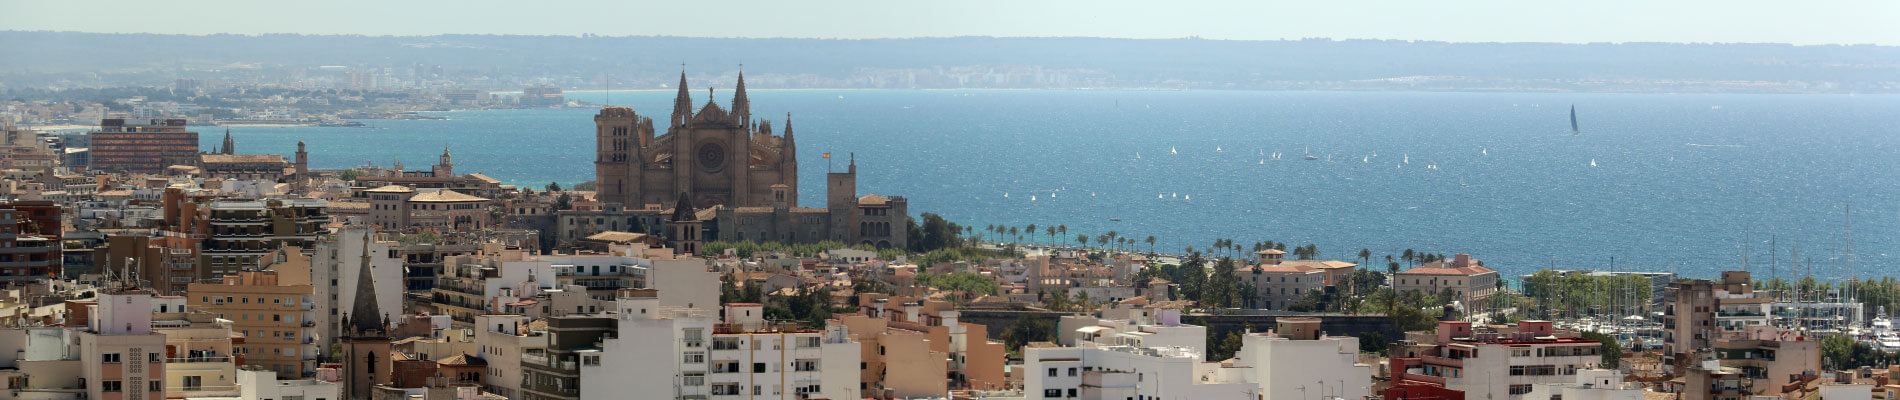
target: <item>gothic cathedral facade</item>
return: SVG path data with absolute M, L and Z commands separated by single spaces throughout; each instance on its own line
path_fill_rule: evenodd
M 595 117 L 597 132 L 596 186 L 599 201 L 637 210 L 648 204 L 670 204 L 684 193 L 696 207 L 768 207 L 780 202 L 796 204 L 798 196 L 796 146 L 788 115 L 782 135 L 774 134 L 770 121 L 752 119 L 742 74 L 739 76 L 729 109 L 723 109 L 710 99 L 695 113 L 688 90 L 686 78 L 683 72 L 666 134 L 656 136 L 654 122 L 626 107 L 604 107 Z

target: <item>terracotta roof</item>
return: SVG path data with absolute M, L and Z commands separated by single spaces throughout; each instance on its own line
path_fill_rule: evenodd
M 464 194 L 451 190 L 437 190 L 429 192 L 421 193 L 410 198 L 409 201 L 414 202 L 469 202 L 488 201 L 488 199 Z
M 880 206 L 888 204 L 889 199 L 883 196 L 875 194 L 868 194 L 857 199 L 860 206 Z
M 1357 267 L 1356 263 L 1334 260 L 1284 260 L 1279 265 L 1292 265 L 1307 266 L 1320 269 L 1325 269 L 1348 268 Z
M 470 357 L 465 354 L 460 354 L 442 359 L 437 361 L 438 365 L 447 366 L 486 366 L 486 361 L 480 358 Z
M 1251 266 L 1239 269 L 1238 271 L 1251 272 L 1277 272 L 1300 273 L 1318 271 L 1318 269 L 1311 266 L 1303 265 L 1290 265 L 1282 264 L 1280 265 L 1259 265 Z
M 499 184 L 500 181 L 480 173 L 473 173 L 465 175 L 466 177 L 482 181 L 487 183 L 494 184 Z
M 407 193 L 414 192 L 414 189 L 405 186 L 397 185 L 387 185 L 380 187 L 366 190 L 363 192 L 382 193 Z
M 649 235 L 642 233 L 636 233 L 617 231 L 604 231 L 587 237 L 586 236 L 585 240 L 601 241 L 619 243 L 628 243 L 641 240 Z
M 1496 271 L 1486 267 L 1474 265 L 1460 268 L 1442 267 L 1443 264 L 1434 262 L 1422 266 L 1409 269 L 1399 272 L 1399 274 L 1442 275 L 1475 275 L 1494 272 Z
M 333 209 L 369 209 L 370 205 L 365 202 L 335 202 L 329 204 L 328 208 Z
M 1260 255 L 1271 255 L 1275 254 L 1280 255 L 1286 254 L 1286 252 L 1282 250 L 1272 249 L 1267 249 L 1265 250 L 1258 251 L 1253 254 Z

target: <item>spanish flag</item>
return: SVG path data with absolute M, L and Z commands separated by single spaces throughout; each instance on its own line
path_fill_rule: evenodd
M 827 152 L 822 154 L 822 158 L 827 159 L 831 158 L 831 153 Z

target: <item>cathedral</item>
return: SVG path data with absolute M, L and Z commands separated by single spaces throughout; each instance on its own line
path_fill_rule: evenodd
M 626 107 L 605 107 L 595 117 L 597 132 L 596 189 L 601 203 L 616 203 L 629 208 L 639 208 L 649 204 L 667 204 L 685 192 L 697 207 L 725 206 L 730 207 L 768 206 L 778 201 L 796 201 L 798 179 L 795 140 L 788 118 L 782 135 L 775 135 L 769 121 L 755 121 L 750 112 L 743 76 L 739 76 L 729 109 L 722 108 L 711 99 L 695 112 L 683 71 L 666 134 L 656 136 L 654 122 Z
M 829 241 L 899 249 L 907 246 L 907 201 L 902 196 L 858 195 L 856 185 L 857 166 L 853 155 L 842 172 L 832 171 L 825 176 L 827 193 L 824 208 L 798 207 L 799 185 L 794 134 L 788 114 L 782 135 L 774 134 L 771 122 L 752 120 L 743 75 L 739 75 L 729 111 L 710 100 L 694 112 L 683 71 L 666 135 L 655 136 L 654 122 L 625 107 L 605 107 L 595 116 L 597 145 L 595 190 L 602 207 L 598 210 L 570 210 L 557 212 L 557 239 L 566 245 L 600 232 L 627 230 L 667 236 L 674 245 L 691 254 L 699 241 L 768 241 L 794 243 Z M 670 203 L 673 207 L 670 220 L 659 212 Z

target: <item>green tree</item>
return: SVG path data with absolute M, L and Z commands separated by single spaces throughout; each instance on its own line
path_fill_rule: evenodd
M 1030 237 L 1032 244 L 1034 241 L 1034 237 L 1038 232 L 1038 225 L 1033 223 L 1027 225 L 1024 230 Z
M 1023 314 L 1003 332 L 1002 337 L 1006 346 L 1006 351 L 1019 352 L 1024 345 L 1033 342 L 1053 341 L 1056 336 L 1056 325 L 1047 319 L 1033 317 L 1032 314 Z
M 1150 249 L 1149 253 L 1152 254 L 1154 253 L 1154 246 L 1157 240 L 1155 236 L 1150 235 L 1145 238 L 1145 242 L 1149 245 Z
M 339 179 L 346 181 L 353 181 L 362 176 L 362 171 L 355 169 L 347 169 L 340 172 L 339 175 Z
M 1387 344 L 1386 340 L 1380 332 L 1366 331 L 1358 334 L 1359 342 L 1359 351 L 1363 353 L 1369 353 L 1383 355 L 1387 352 Z
M 552 192 L 558 192 L 562 191 L 562 186 L 557 182 L 551 182 L 546 186 L 546 190 Z
M 1601 344 L 1600 350 L 1601 356 L 1601 360 L 1599 368 L 1612 369 L 1618 368 L 1623 351 L 1616 338 L 1609 335 L 1591 331 L 1585 331 L 1580 336 L 1584 339 L 1599 341 Z

